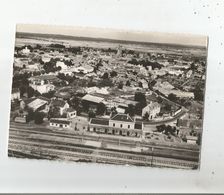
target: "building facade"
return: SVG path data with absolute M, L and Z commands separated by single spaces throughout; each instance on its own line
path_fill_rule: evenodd
M 60 119 L 62 118 L 56 119 L 58 118 L 54 118 L 50 119 L 49 127 L 50 126 L 51 127 L 62 129 L 67 129 L 71 128 L 71 122 L 69 120 L 65 119 Z
M 147 112 L 148 114 L 148 119 L 151 120 L 155 118 L 160 112 L 160 105 L 156 102 L 150 102 L 150 104 L 149 104 L 145 107 L 142 109 L 142 116 L 143 118 L 146 114 Z
M 12 90 L 11 97 L 11 101 L 19 100 L 20 98 L 20 92 L 18 88 L 13 88 Z
M 107 134 L 122 136 L 137 137 L 141 137 L 142 133 L 142 129 L 143 127 L 142 122 L 137 122 L 128 115 L 126 114 L 116 114 L 116 115 L 111 118 L 112 119 L 98 118 L 94 118 L 90 119 L 88 128 L 90 132 L 102 133 Z

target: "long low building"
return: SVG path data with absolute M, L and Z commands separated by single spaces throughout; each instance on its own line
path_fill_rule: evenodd
M 62 128 L 65 129 L 71 128 L 71 122 L 69 120 L 61 118 L 53 118 L 51 119 L 50 120 L 50 124 L 49 122 L 50 127 Z
M 91 132 L 95 132 L 108 134 L 126 136 L 135 137 L 139 137 L 142 135 L 142 131 L 143 127 L 142 122 L 137 122 L 133 119 L 127 114 L 116 114 L 116 115 L 111 118 L 112 119 L 98 118 L 94 118 L 90 119 L 89 126 L 89 131 Z

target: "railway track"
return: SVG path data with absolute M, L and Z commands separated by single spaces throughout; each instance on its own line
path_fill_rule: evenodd
M 46 145 L 42 146 L 36 145 L 32 143 L 26 143 L 28 142 L 23 143 L 16 141 L 10 141 L 9 146 L 9 151 L 19 151 L 21 156 L 21 152 L 27 155 L 34 155 L 34 158 L 42 158 L 43 160 L 46 155 L 46 159 L 50 159 L 51 155 L 54 160 L 56 156 L 58 160 L 59 159 L 66 159 L 76 161 L 81 159 L 82 160 L 93 161 L 93 159 L 96 159 L 95 162 L 102 162 L 113 164 L 128 164 L 132 165 L 151 166 L 156 166 L 171 167 L 191 169 L 198 164 L 193 162 L 177 161 L 167 160 L 167 159 L 156 157 L 152 158 L 139 155 L 133 155 L 121 153 L 109 152 L 104 152 L 100 151 L 96 155 L 92 149 L 85 150 L 77 148 L 68 151 L 67 148 L 57 147 L 56 145 L 52 147 L 53 146 Z
M 88 160 L 92 161 L 93 157 L 97 159 L 96 162 L 99 162 L 113 164 L 126 164 L 146 166 L 151 166 L 152 164 L 155 166 L 171 167 L 182 168 L 192 168 L 198 164 L 195 162 L 188 162 L 181 160 L 176 160 L 159 157 L 154 156 L 153 161 L 149 160 L 153 157 L 152 156 L 139 154 L 137 155 L 133 154 L 129 154 L 122 152 L 117 152 L 101 150 L 96 154 L 98 155 L 93 155 L 94 149 L 87 148 L 83 149 L 82 146 L 72 146 L 68 144 L 57 142 L 53 143 L 48 141 L 43 143 L 43 140 L 32 140 L 28 141 L 24 135 L 18 136 L 11 134 L 9 144 L 9 151 L 18 151 L 26 154 L 31 156 L 30 151 L 34 152 L 35 150 L 35 155 L 39 154 L 40 158 L 44 158 L 45 155 L 47 160 L 52 155 L 54 160 L 56 158 L 61 159 L 66 159 L 73 160 L 73 158 L 78 159 Z M 37 158 L 36 156 L 33 158 Z
M 85 135 L 81 135 L 64 132 L 53 131 L 49 129 L 48 129 L 45 131 L 39 131 L 39 129 L 25 128 L 21 129 L 17 127 L 10 127 L 10 132 L 13 131 L 27 132 L 28 133 L 36 134 L 53 135 L 62 137 L 77 138 L 81 138 L 84 136 L 86 140 L 88 140 L 95 141 L 96 139 L 100 139 L 95 136 Z M 117 138 L 118 139 L 112 138 L 101 137 L 100 140 L 105 141 L 105 142 L 118 145 L 118 144 L 125 145 L 132 147 L 136 147 L 136 143 L 137 142 L 128 140 Z M 187 151 L 198 154 L 199 156 L 199 149 L 184 148 L 180 148 L 173 146 L 169 146 L 169 150 L 170 149 L 171 149 L 174 151 L 188 152 Z M 164 146 L 156 145 L 148 143 L 141 143 L 140 141 L 139 145 L 143 147 L 151 147 L 163 149 L 167 149 L 168 147 L 168 146 Z
M 95 162 L 111 164 L 124 164 L 144 166 L 173 167 L 178 168 L 193 169 L 198 166 L 199 156 L 199 152 L 197 148 L 183 148 L 163 146 L 133 141 L 120 138 L 116 138 L 100 137 L 92 135 L 82 135 L 71 132 L 62 132 L 46 128 L 39 128 L 21 124 L 17 125 L 11 124 L 9 134 L 9 156 L 13 156 L 15 154 L 20 158 L 25 157 L 39 159 L 65 159 L 73 161 Z M 104 147 L 95 147 L 83 144 L 87 141 L 92 141 L 104 143 L 107 145 L 118 145 L 133 148 L 138 144 L 138 147 L 143 147 L 148 149 L 141 152 L 126 151 Z
M 11 132 L 9 137 L 10 139 L 8 140 L 14 139 L 27 141 L 30 140 L 34 143 L 34 142 L 38 141 L 39 145 L 42 145 L 42 143 L 56 143 L 60 144 L 62 143 L 68 145 L 82 145 L 82 147 L 89 147 L 86 145 L 84 145 L 85 140 L 80 138 L 81 137 L 70 138 L 72 137 L 60 137 L 55 135 L 43 134 L 29 134 L 27 135 L 26 133 L 22 132 L 22 134 L 15 132 Z M 197 154 L 193 154 L 188 152 L 183 153 L 182 151 L 168 151 L 167 153 L 167 149 L 156 148 L 155 146 L 153 153 L 156 156 L 160 156 L 169 158 L 173 158 L 187 160 L 198 161 L 198 157 Z M 144 153 L 148 155 L 150 155 L 152 154 L 151 147 L 144 152 Z M 129 151 L 125 151 L 123 152 L 127 152 Z

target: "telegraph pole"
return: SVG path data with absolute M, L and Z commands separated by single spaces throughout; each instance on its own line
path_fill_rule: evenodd
M 151 150 L 152 152 L 151 156 L 152 154 L 151 163 L 151 167 L 153 167 L 153 152 L 154 148 L 152 146 Z

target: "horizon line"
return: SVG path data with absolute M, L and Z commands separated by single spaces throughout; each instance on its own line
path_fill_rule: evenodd
M 207 47 L 208 43 L 208 37 L 203 35 L 199 35 L 179 33 L 152 32 L 143 31 L 123 30 L 105 28 L 83 27 L 62 26 L 54 25 L 27 24 L 16 24 L 16 32 L 20 33 L 47 34 L 76 37 L 101 39 L 105 39 L 121 41 L 128 41 L 146 43 L 155 43 L 162 44 L 177 45 L 190 46 Z

